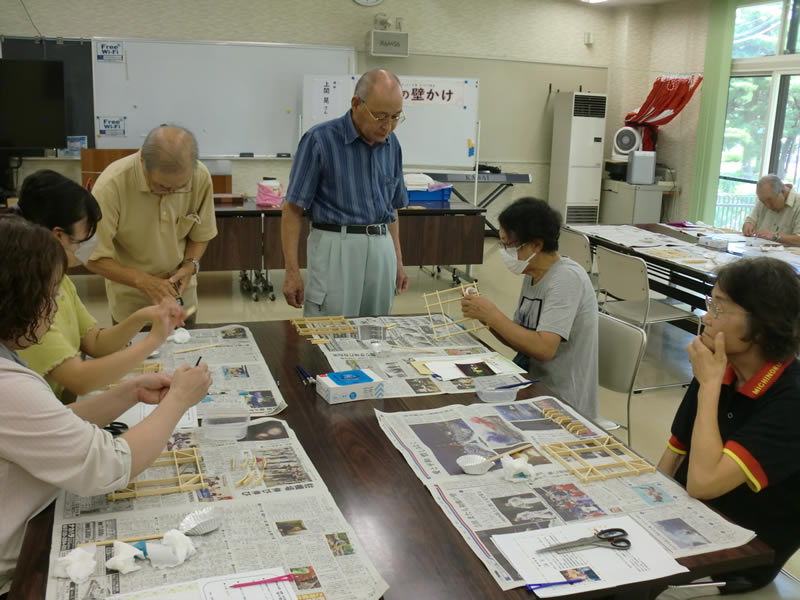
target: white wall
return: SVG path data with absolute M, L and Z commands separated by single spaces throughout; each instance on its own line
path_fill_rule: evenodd
M 620 118 L 644 99 L 655 76 L 663 70 L 702 70 L 709 0 L 684 0 L 663 5 L 621 9 L 564 0 L 387 0 L 376 8 L 363 8 L 348 0 L 161 0 L 26 0 L 26 5 L 42 35 L 70 37 L 112 36 L 158 39 L 229 40 L 331 44 L 364 48 L 366 35 L 377 13 L 404 18 L 404 29 L 410 33 L 410 52 L 505 58 L 609 67 L 610 130 L 615 131 L 614 114 Z M 660 158 L 678 169 L 682 190 L 689 190 L 694 151 L 694 134 L 699 106 L 698 96 L 674 122 L 664 128 L 659 143 Z M 263 175 L 276 176 L 287 182 L 289 166 L 285 161 L 233 162 L 234 192 L 255 193 L 256 183 Z M 534 184 L 516 187 L 504 197 L 505 203 L 513 197 L 531 194 L 546 197 L 549 181 L 548 163 L 500 164 L 507 171 L 531 172 Z M 0 0 L 0 35 L 37 36 L 18 0 Z M 686 214 L 687 199 L 684 193 L 673 209 L 676 218 Z M 21 177 L 44 164 L 28 160 L 21 171 Z M 585 31 L 591 31 L 595 42 L 589 48 L 582 43 Z M 71 174 L 77 168 L 72 164 L 57 167 Z M 513 82 L 509 82 L 509 94 L 514 92 Z

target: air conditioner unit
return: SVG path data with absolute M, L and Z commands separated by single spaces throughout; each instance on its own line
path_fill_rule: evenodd
M 554 106 L 554 117 L 549 186 L 549 204 L 561 213 L 565 223 L 589 224 L 598 222 L 602 174 L 607 96 L 602 94 L 560 92 L 555 95 Z
M 621 128 L 615 133 L 613 141 L 612 159 L 615 160 L 627 161 L 631 152 L 641 150 L 642 146 L 642 137 L 640 128 L 626 126 Z

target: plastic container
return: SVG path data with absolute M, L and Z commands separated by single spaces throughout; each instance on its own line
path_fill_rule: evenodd
M 201 425 L 206 439 L 220 441 L 233 441 L 242 439 L 246 436 L 250 418 L 249 410 L 245 405 L 230 405 L 215 406 L 207 408 Z
M 507 389 L 490 389 L 476 390 L 478 397 L 484 402 L 488 403 L 509 402 L 514 401 L 521 386 Z
M 409 190 L 408 193 L 409 202 L 414 204 L 440 203 L 449 201 L 452 191 L 452 187 L 448 187 L 430 191 L 418 190 Z
M 456 460 L 457 464 L 461 467 L 464 472 L 471 475 L 481 475 L 487 473 L 495 463 L 487 460 L 484 456 L 472 454 L 459 456 Z

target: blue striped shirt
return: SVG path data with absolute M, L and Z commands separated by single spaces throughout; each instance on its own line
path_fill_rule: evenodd
M 402 154 L 399 142 L 393 132 L 385 141 L 369 146 L 359 135 L 348 111 L 344 116 L 313 126 L 301 139 L 292 167 L 286 201 L 306 209 L 310 214 L 312 222 L 339 225 L 361 225 L 393 222 L 395 218 L 394 211 L 409 205 L 402 170 Z

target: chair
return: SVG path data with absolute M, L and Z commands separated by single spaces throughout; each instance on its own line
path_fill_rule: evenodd
M 593 259 L 590 242 L 587 236 L 579 232 L 567 227 L 562 227 L 560 232 L 559 243 L 559 254 L 572 259 L 585 269 L 591 280 L 593 286 L 597 291 L 597 277 L 593 270 Z
M 570 258 L 583 267 L 587 273 L 591 273 L 592 269 L 592 256 L 591 247 L 587 236 L 579 232 L 562 226 L 559 239 L 559 254 Z
M 645 349 L 647 337 L 644 330 L 627 322 L 601 312 L 599 316 L 598 329 L 598 375 L 599 385 L 609 390 L 627 395 L 626 405 L 627 421 L 625 427 L 628 433 L 628 445 L 632 446 L 631 417 L 631 401 L 634 388 L 634 384 Z
M 692 312 L 674 306 L 660 300 L 650 298 L 646 262 L 640 258 L 614 251 L 601 246 L 596 247 L 599 276 L 599 286 L 603 293 L 602 311 L 627 321 L 640 325 L 646 329 L 652 323 L 682 320 L 691 320 L 697 322 L 697 332 L 699 336 L 701 325 L 701 317 Z M 609 301 L 608 296 L 618 299 L 617 301 Z

